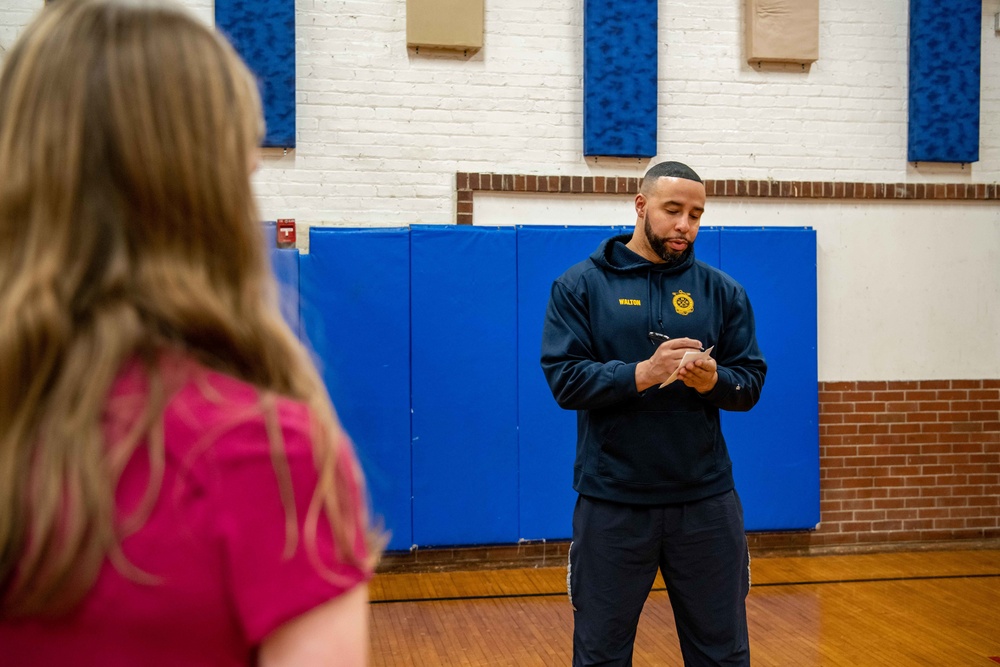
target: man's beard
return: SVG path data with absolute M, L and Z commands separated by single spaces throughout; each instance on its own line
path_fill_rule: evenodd
M 678 265 L 684 262 L 692 252 L 694 243 L 690 242 L 684 250 L 679 252 L 672 250 L 667 244 L 670 239 L 666 237 L 659 237 L 655 235 L 648 219 L 648 213 L 644 213 L 644 232 L 648 243 L 653 252 L 664 261 L 667 267 Z

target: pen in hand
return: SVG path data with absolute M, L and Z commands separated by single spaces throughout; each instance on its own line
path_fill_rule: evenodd
M 647 335 L 648 339 L 655 345 L 658 346 L 664 342 L 671 340 L 669 336 L 660 332 L 650 331 Z
M 661 344 L 671 339 L 668 335 L 658 332 L 653 331 L 649 331 L 647 334 L 648 339 L 657 347 Z M 704 349 L 703 347 L 699 348 L 703 351 Z

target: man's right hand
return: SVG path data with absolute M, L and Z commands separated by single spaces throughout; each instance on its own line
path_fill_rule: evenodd
M 665 342 L 659 345 L 650 358 L 637 364 L 635 375 L 636 388 L 640 392 L 652 386 L 661 384 L 669 378 L 677 368 L 685 353 L 692 350 L 697 351 L 703 349 L 700 341 L 688 338 L 676 338 Z

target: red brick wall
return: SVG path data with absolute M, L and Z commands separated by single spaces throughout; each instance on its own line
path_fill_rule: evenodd
M 762 533 L 751 535 L 751 544 L 758 547 L 789 547 L 870 546 L 900 543 L 1000 538 L 1000 380 L 938 380 L 899 382 L 820 382 L 820 475 L 821 525 L 817 531 L 805 533 Z

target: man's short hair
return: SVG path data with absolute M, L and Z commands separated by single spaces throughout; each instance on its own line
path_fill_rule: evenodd
M 668 161 L 659 163 L 649 168 L 645 174 L 640 186 L 640 191 L 645 192 L 651 187 L 654 182 L 660 178 L 667 177 L 681 178 L 694 181 L 698 183 L 704 183 L 695 171 L 685 164 L 674 161 Z

